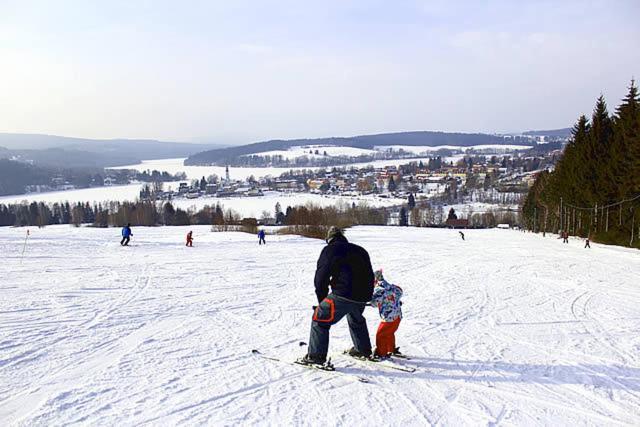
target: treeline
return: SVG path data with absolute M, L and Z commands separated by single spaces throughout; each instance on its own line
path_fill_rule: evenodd
M 275 140 L 205 151 L 192 155 L 185 160 L 185 165 L 234 165 L 244 156 L 253 155 L 258 153 L 279 150 L 286 150 L 295 146 L 307 146 L 311 145 L 324 146 L 345 146 L 366 149 L 371 149 L 377 146 L 397 145 L 420 146 L 438 146 L 443 145 L 468 146 L 488 144 L 511 144 L 528 145 L 532 142 L 530 138 L 517 136 L 507 140 L 500 136 L 483 134 L 450 133 L 427 131 L 418 131 L 347 137 L 336 137 L 312 139 L 280 140 Z
M 138 202 L 113 202 L 92 204 L 86 203 L 56 203 L 50 204 L 38 202 L 5 205 L 0 203 L 0 226 L 36 226 L 41 227 L 58 224 L 71 224 L 77 226 L 84 224 L 100 227 L 122 226 L 128 223 L 138 226 L 177 225 L 189 225 L 193 224 L 208 225 L 219 225 L 239 223 L 241 219 L 239 214 L 229 209 L 225 209 L 219 204 L 212 206 L 206 206 L 197 212 L 187 211 L 175 207 L 169 202 L 136 201 Z
M 197 211 L 187 211 L 176 207 L 170 202 L 136 201 L 138 202 L 114 202 L 93 204 L 85 203 L 58 203 L 50 204 L 38 202 L 5 205 L 0 203 L 0 226 L 36 226 L 41 227 L 58 224 L 69 224 L 77 226 L 87 224 L 97 227 L 119 227 L 129 223 L 134 226 L 148 226 L 211 225 L 213 230 L 218 231 L 236 230 L 239 225 L 245 231 L 254 229 L 257 224 L 256 220 L 243 218 L 236 212 L 231 209 L 225 209 L 222 205 L 206 206 Z M 293 228 L 288 231 L 316 237 L 316 233 L 303 231 L 316 228 L 323 230 L 331 225 L 338 225 L 344 227 L 355 225 L 374 224 L 384 225 L 387 221 L 386 211 L 379 209 L 353 205 L 349 206 L 339 204 L 334 207 L 320 207 L 309 204 L 304 206 L 287 207 L 285 212 L 280 212 L 282 224 Z
M 19 194 L 24 193 L 27 185 L 32 184 L 36 185 L 40 184 L 44 185 L 49 183 L 51 178 L 50 172 L 46 169 L 27 164 L 6 159 L 0 159 L 0 196 L 5 195 Z
M 166 182 L 186 179 L 186 174 L 182 172 L 172 174 L 155 170 L 151 171 L 119 170 L 107 170 L 100 168 L 64 168 L 38 165 L 6 159 L 0 159 L 0 196 L 7 195 L 25 194 L 30 186 L 38 186 L 42 190 L 51 191 L 58 190 L 57 185 L 68 184 L 78 188 L 82 188 L 103 186 L 106 177 L 110 177 L 113 184 L 123 185 L 135 180 L 143 182 Z
M 328 230 L 332 226 L 337 226 L 343 228 L 359 225 L 386 225 L 388 222 L 388 214 L 385 209 L 373 208 L 365 205 L 345 204 L 338 204 L 336 206 L 322 207 L 310 204 L 303 206 L 287 207 L 286 213 L 282 213 L 282 220 L 278 222 L 286 226 L 279 231 L 280 234 L 295 234 L 307 237 L 324 239 Z M 276 208 L 276 219 L 279 215 L 278 208 Z
M 638 237 L 640 230 L 640 216 L 638 210 L 640 206 L 640 99 L 633 79 L 627 94 L 612 116 L 609 112 L 603 95 L 598 98 L 591 119 L 581 115 L 572 131 L 572 137 L 554 170 L 541 172 L 525 199 L 522 210 L 524 225 L 533 232 L 551 232 L 566 231 L 573 235 L 590 238 L 595 241 L 640 248 Z

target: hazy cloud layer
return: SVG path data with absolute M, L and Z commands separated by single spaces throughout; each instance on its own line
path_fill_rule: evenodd
M 185 140 L 197 137 L 213 142 L 248 142 L 261 139 L 360 134 L 401 130 L 510 131 L 568 126 L 582 113 L 588 113 L 601 91 L 614 106 L 622 96 L 631 77 L 640 75 L 640 31 L 636 21 L 640 7 L 637 1 L 486 1 L 451 2 L 439 1 L 329 1 L 309 3 L 300 1 L 140 2 L 0 1 L 0 131 L 46 133 L 88 137 L 142 137 Z

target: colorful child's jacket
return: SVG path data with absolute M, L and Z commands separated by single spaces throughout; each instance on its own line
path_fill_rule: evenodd
M 383 279 L 376 281 L 372 298 L 372 304 L 378 307 L 382 321 L 383 322 L 391 322 L 402 317 L 401 304 L 400 300 L 403 294 L 402 290 L 400 287 L 390 283 Z

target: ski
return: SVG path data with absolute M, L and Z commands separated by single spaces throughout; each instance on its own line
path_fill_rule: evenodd
M 363 383 L 369 383 L 371 382 L 368 378 L 361 376 L 351 374 L 340 370 L 336 370 L 329 360 L 327 364 L 322 365 L 312 364 L 306 364 L 295 361 L 292 362 L 275 357 L 267 355 L 256 349 L 251 350 L 251 352 L 254 355 L 262 358 L 271 361 L 304 367 L 309 369 L 314 370 L 321 372 L 333 373 L 338 375 L 342 375 L 356 380 Z
M 397 358 L 395 359 L 410 360 L 413 359 L 409 356 L 402 354 L 393 354 L 394 353 L 390 354 L 390 356 L 392 359 Z
M 402 371 L 403 372 L 412 373 L 416 371 L 416 367 L 402 366 L 389 360 L 382 359 L 376 358 L 364 358 L 356 357 L 349 355 L 348 350 L 347 350 L 342 353 L 343 356 L 346 356 L 358 361 L 371 364 L 394 370 Z

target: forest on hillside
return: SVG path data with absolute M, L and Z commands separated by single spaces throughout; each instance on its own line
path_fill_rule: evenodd
M 561 158 L 553 171 L 543 171 L 537 177 L 524 202 L 522 211 L 524 226 L 535 232 L 553 232 L 566 231 L 571 235 L 583 237 L 599 242 L 640 248 L 640 150 L 640 99 L 636 82 L 632 80 L 625 97 L 614 113 L 610 115 L 604 96 L 598 98 L 591 118 L 581 115 L 572 130 L 572 136 Z
M 417 131 L 372 135 L 365 135 L 350 137 L 338 137 L 307 139 L 283 140 L 273 140 L 245 145 L 205 151 L 192 155 L 185 160 L 185 165 L 221 165 L 244 166 L 300 166 L 309 166 L 308 160 L 302 160 L 300 164 L 292 164 L 282 159 L 270 159 L 266 161 L 262 158 L 250 155 L 277 150 L 286 150 L 295 146 L 313 145 L 324 146 L 345 146 L 366 149 L 372 149 L 377 146 L 397 145 L 416 146 L 428 146 L 451 145 L 465 147 L 488 144 L 532 145 L 531 139 L 518 136 L 511 137 L 508 141 L 499 135 L 455 133 L 424 131 Z M 324 160 L 320 158 L 314 166 L 338 165 L 358 161 L 370 161 L 375 160 L 364 155 L 362 159 L 339 159 L 334 157 Z

